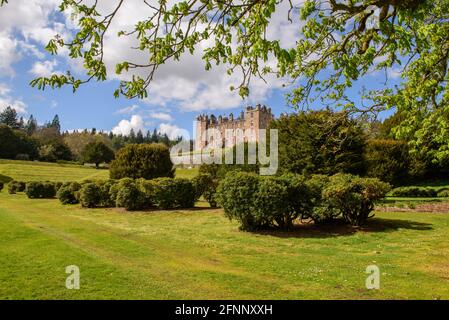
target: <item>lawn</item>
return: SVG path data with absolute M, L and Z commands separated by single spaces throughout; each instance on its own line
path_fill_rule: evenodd
M 194 210 L 130 212 L 119 209 L 82 209 L 79 205 L 63 206 L 56 200 L 30 200 L 24 194 L 10 195 L 4 189 L 0 195 L 0 299 L 270 299 L 449 299 L 449 213 L 378 212 L 364 229 L 356 229 L 346 226 L 337 226 L 318 229 L 312 226 L 302 226 L 291 232 L 273 232 L 251 233 L 239 231 L 237 224 L 226 219 L 221 209 L 210 209 L 200 202 Z M 107 171 L 77 166 L 0 160 L 0 178 L 8 177 L 21 180 L 52 180 L 59 181 L 107 178 Z M 67 265 L 77 265 L 81 272 L 81 290 L 65 289 L 66 269 Z M 381 290 L 365 289 L 366 267 L 374 264 L 381 270 Z M 192 177 L 197 171 L 193 169 L 177 169 L 177 176 Z
M 97 169 L 90 167 L 72 164 L 63 164 L 39 162 L 10 160 L 0 160 L 0 181 L 6 182 L 11 179 L 22 181 L 45 181 L 45 180 L 66 182 L 64 181 L 80 181 L 88 179 L 94 180 L 97 179 L 109 179 L 109 174 L 108 170 L 102 169 Z M 179 177 L 191 178 L 197 174 L 197 169 L 177 169 L 176 176 Z
M 185 211 L 157 211 L 130 213 L 117 209 L 82 209 L 78 206 L 61 206 L 57 200 L 29 200 L 23 195 L 9 195 L 3 191 L 0 196 L 0 299 L 7 299 L 79 299 L 261 299 L 393 299 L 404 298 L 449 299 L 449 214 L 379 213 L 363 231 L 343 226 L 318 230 L 311 226 L 288 233 L 279 232 L 247 233 L 239 231 L 236 224 L 227 220 L 220 209 L 199 208 Z M 381 269 L 381 290 L 366 290 L 365 285 L 365 268 L 373 263 Z M 69 265 L 78 265 L 81 272 L 81 290 L 69 290 L 65 288 L 65 268 Z

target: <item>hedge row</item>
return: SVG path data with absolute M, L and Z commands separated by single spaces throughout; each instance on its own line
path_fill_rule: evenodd
M 239 221 L 241 230 L 255 230 L 270 227 L 288 229 L 292 227 L 295 219 L 310 219 L 317 223 L 328 222 L 340 217 L 349 224 L 357 226 L 361 225 L 369 218 L 374 206 L 374 202 L 384 197 L 390 189 L 390 185 L 375 178 L 362 178 L 347 174 L 338 174 L 330 177 L 321 175 L 313 176 L 308 179 L 303 176 L 291 174 L 275 177 L 262 177 L 251 173 L 237 172 L 226 176 L 218 186 L 216 198 L 224 210 L 227 217 Z
M 122 207 L 128 210 L 139 210 L 152 207 L 164 209 L 181 208 L 190 208 L 194 206 L 195 200 L 195 190 L 192 182 L 186 179 L 170 178 L 161 178 L 150 180 L 140 179 L 134 180 L 129 178 L 125 178 L 120 180 L 115 180 L 88 182 L 81 184 L 74 183 L 64 184 L 58 191 L 57 196 L 62 204 L 72 204 L 79 203 L 84 207 L 92 208 L 103 207 Z
M 399 188 L 395 188 L 388 193 L 388 196 L 397 197 L 449 197 L 449 190 L 445 188 L 437 190 L 438 189 L 427 187 L 397 187 Z

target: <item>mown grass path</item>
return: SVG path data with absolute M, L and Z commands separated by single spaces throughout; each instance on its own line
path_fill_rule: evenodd
M 0 196 L 0 299 L 85 299 L 270 299 L 397 299 L 404 298 L 449 299 L 449 214 L 405 213 L 376 213 L 376 217 L 363 231 L 343 226 L 317 229 L 311 226 L 288 233 L 282 232 L 247 233 L 238 231 L 237 224 L 227 221 L 220 209 L 199 208 L 191 210 L 165 212 L 157 211 L 130 213 L 117 209 L 82 209 L 78 206 L 61 206 L 57 200 L 29 200 L 23 195 L 7 195 L 4 190 Z M 69 265 L 78 265 L 81 271 L 81 290 L 69 290 L 65 288 L 65 268 Z M 366 266 L 376 264 L 381 270 L 381 290 L 365 289 Z

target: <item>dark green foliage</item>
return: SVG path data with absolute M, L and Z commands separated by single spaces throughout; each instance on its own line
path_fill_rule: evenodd
M 0 181 L 0 193 L 2 191 L 4 187 L 4 183 Z
M 72 190 L 72 189 L 69 184 L 65 186 L 63 186 L 58 190 L 57 195 L 57 197 L 61 203 L 65 205 L 68 204 L 74 204 L 79 203 L 79 201 L 75 195 L 76 191 Z
M 374 210 L 375 201 L 382 199 L 390 189 L 390 185 L 375 178 L 362 178 L 347 174 L 338 174 L 331 177 L 328 183 L 323 190 L 323 197 L 330 207 L 338 210 L 345 221 L 350 224 L 356 226 L 360 226 L 364 224 L 368 218 L 373 217 L 369 215 Z
M 254 196 L 254 208 L 253 215 L 257 228 L 274 226 L 273 225 L 275 221 L 281 228 L 292 227 L 292 218 L 289 214 L 291 208 L 288 204 L 289 196 L 289 187 L 287 179 L 282 179 L 274 177 L 264 177 L 259 179 L 257 191 Z
M 12 180 L 14 181 L 9 182 L 8 187 L 8 193 L 11 194 L 15 194 L 18 192 L 24 192 L 26 187 L 26 183 L 24 182 L 18 181 Z
M 368 176 L 378 178 L 384 181 L 396 184 L 404 180 L 407 176 L 409 164 L 409 153 L 407 143 L 403 141 L 380 139 L 377 139 L 368 141 L 365 151 L 366 172 Z
M 101 191 L 99 185 L 94 183 L 87 183 L 82 186 L 82 187 L 79 192 L 79 200 L 81 204 L 83 207 L 92 208 L 99 207 L 101 202 Z
M 173 164 L 171 161 L 168 147 L 162 144 L 139 144 L 132 144 L 126 146 L 117 152 L 115 160 L 111 162 L 110 171 L 110 175 L 112 179 L 130 178 L 137 179 L 139 178 L 152 179 L 160 177 L 174 177 L 174 171 Z
M 4 125 L 8 126 L 13 129 L 19 129 L 20 127 L 16 110 L 9 106 L 8 106 L 1 112 L 0 113 L 0 125 Z
M 363 130 L 357 121 L 350 119 L 346 113 L 339 113 L 326 110 L 322 111 L 303 112 L 281 117 L 271 122 L 270 129 L 278 129 L 279 139 L 279 166 L 282 171 L 304 174 L 308 173 L 331 174 L 342 172 L 359 174 L 363 171 L 363 152 L 365 141 Z
M 29 199 L 48 198 L 53 198 L 57 195 L 56 194 L 55 184 L 51 182 L 27 182 L 25 192 Z
M 209 203 L 211 207 L 215 208 L 217 205 L 215 198 L 216 189 L 217 189 L 219 181 L 217 178 L 213 178 L 212 174 L 206 173 L 201 173 L 192 179 L 192 183 L 194 187 L 195 191 L 195 200 L 196 202 L 202 195 L 205 200 Z
M 37 142 L 29 137 L 25 134 L 19 131 L 15 131 L 9 127 L 5 125 L 0 124 L 0 158 L 9 159 L 15 159 L 18 154 L 27 154 L 30 159 L 35 159 L 38 157 L 38 153 Z
M 226 216 L 230 219 L 234 219 L 239 221 L 241 230 L 249 231 L 258 229 L 263 225 L 263 221 L 257 220 L 254 214 L 256 210 L 255 205 L 255 197 L 257 193 L 259 185 L 259 176 L 250 173 L 238 172 L 236 173 L 228 174 L 220 183 L 217 190 L 217 202 L 224 210 Z
M 157 207 L 162 209 L 181 208 L 189 208 L 194 207 L 195 199 L 195 190 L 193 184 L 187 179 L 159 178 L 153 180 L 154 188 L 153 202 Z
M 86 145 L 83 150 L 81 155 L 83 162 L 90 163 L 94 163 L 98 169 L 100 163 L 107 163 L 111 162 L 114 158 L 114 151 L 111 149 L 103 142 L 97 141 L 99 142 L 93 142 Z
M 391 191 L 388 195 L 390 196 L 397 197 L 437 197 L 438 194 L 436 190 L 432 188 L 424 187 L 399 187 L 392 190 Z
M 123 207 L 129 211 L 140 210 L 145 208 L 150 205 L 146 202 L 146 198 L 144 193 L 139 189 L 135 181 L 127 179 L 121 179 L 118 183 L 113 189 L 114 196 L 116 199 L 116 207 Z
M 318 175 L 307 178 L 303 176 L 291 174 L 277 177 L 272 176 L 264 177 L 249 173 L 230 173 L 220 182 L 217 192 L 218 203 L 223 207 L 227 217 L 238 221 L 242 230 L 256 230 L 268 227 L 277 227 L 283 229 L 291 229 L 295 220 L 299 218 L 306 219 L 311 219 L 316 223 L 330 222 L 335 218 L 340 217 L 349 224 L 356 225 L 362 225 L 368 218 L 374 207 L 375 201 L 383 198 L 390 188 L 389 184 L 382 182 L 375 178 L 362 178 L 348 174 L 338 174 L 331 177 Z
M 212 208 L 216 208 L 218 206 L 216 198 L 216 194 L 219 183 L 219 180 L 217 179 L 211 179 L 208 184 L 203 194 L 204 199 L 207 201 Z
M 10 182 L 13 181 L 13 177 L 12 179 L 11 177 L 0 174 L 0 182 L 4 182 L 2 183 L 6 184 Z

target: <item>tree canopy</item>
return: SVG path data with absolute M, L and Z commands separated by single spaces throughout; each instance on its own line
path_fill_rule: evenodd
M 395 131 L 397 137 L 413 134 L 412 148 L 419 148 L 430 131 L 432 139 L 446 142 L 434 155 L 437 159 L 449 155 L 447 126 L 449 92 L 447 88 L 449 51 L 449 0 L 308 0 L 304 1 L 260 0 L 190 0 L 173 2 L 172 1 L 142 1 L 141 8 L 149 13 L 147 19 L 135 20 L 133 28 L 118 32 L 124 43 L 131 38 L 136 44 L 136 50 L 146 56 L 145 63 L 130 60 L 117 63 L 115 72 L 122 75 L 142 68 L 144 76 L 134 75 L 121 81 L 114 96 L 146 97 L 148 88 L 156 75 L 158 67 L 170 60 L 179 60 L 182 54 L 201 50 L 206 70 L 214 63 L 228 65 L 228 73 L 241 73 L 241 83 L 236 89 L 243 98 L 249 94 L 251 79 L 273 74 L 284 79 L 289 88 L 288 101 L 297 108 L 307 108 L 316 101 L 358 113 L 374 112 L 394 108 L 406 116 Z M 68 50 L 70 58 L 83 60 L 86 73 L 85 78 L 77 78 L 70 72 L 34 79 L 31 84 L 40 88 L 70 85 L 75 91 L 81 85 L 92 80 L 104 81 L 108 77 L 104 57 L 104 38 L 125 0 L 116 0 L 110 13 L 99 10 L 101 1 L 61 0 L 60 10 L 75 17 L 78 27 L 70 40 L 58 35 L 48 43 L 47 50 L 56 55 L 61 49 Z M 361 106 L 347 91 L 359 80 L 371 72 L 399 68 L 402 80 L 398 85 L 386 88 L 382 86 L 362 92 L 358 98 L 365 102 Z M 279 39 L 266 36 L 274 12 L 287 3 L 290 8 L 283 19 L 299 26 L 300 34 L 294 47 L 284 47 Z

